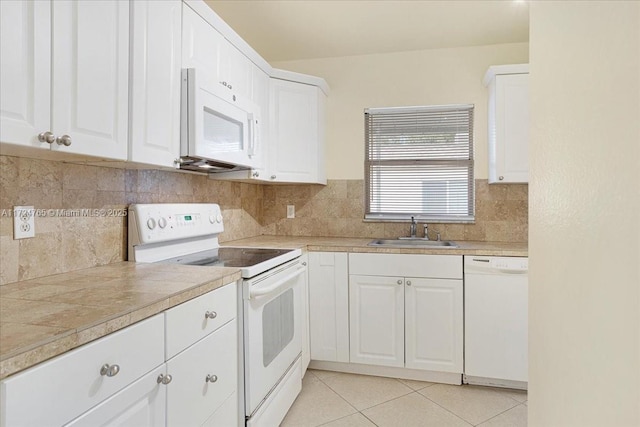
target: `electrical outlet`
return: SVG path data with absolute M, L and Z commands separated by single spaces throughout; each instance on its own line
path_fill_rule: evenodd
M 14 206 L 13 212 L 14 232 L 14 240 L 35 237 L 35 211 L 33 206 Z
M 287 205 L 287 218 L 295 218 L 295 206 L 293 205 Z

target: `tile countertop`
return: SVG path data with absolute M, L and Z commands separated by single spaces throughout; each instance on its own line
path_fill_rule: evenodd
M 526 243 L 487 242 L 465 241 L 455 241 L 457 248 L 405 248 L 373 247 L 367 246 L 374 238 L 309 237 L 279 236 L 258 236 L 240 240 L 225 242 L 222 246 L 245 246 L 287 248 L 299 248 L 314 252 L 324 251 L 331 252 L 387 253 L 418 254 L 480 255 L 485 256 L 528 256 L 528 248 Z
M 137 264 L 133 262 L 119 262 L 113 264 L 8 284 L 0 286 L 0 379 L 15 373 L 168 309 L 188 300 L 240 279 L 240 271 L 235 268 L 226 268 L 157 264 Z
M 0 379 L 116 331 L 226 284 L 240 279 L 239 269 L 194 266 L 157 264 L 138 264 L 131 262 L 120 262 L 112 264 L 0 286 Z M 528 256 L 527 243 L 517 243 L 456 241 L 458 248 L 391 248 L 369 247 L 370 238 L 258 236 L 251 238 L 226 242 L 224 246 L 242 246 L 288 248 L 299 248 L 311 251 L 428 254 L 504 256 Z

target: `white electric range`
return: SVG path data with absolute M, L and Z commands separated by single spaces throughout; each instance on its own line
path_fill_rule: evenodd
M 244 372 L 244 396 L 243 415 L 247 426 L 264 426 L 279 425 L 301 389 L 301 376 L 300 358 L 302 347 L 301 337 L 302 317 L 302 287 L 306 268 L 299 260 L 301 249 L 258 248 L 250 247 L 220 247 L 218 237 L 224 230 L 220 207 L 216 204 L 136 204 L 129 207 L 129 260 L 139 262 L 156 262 L 217 267 L 239 267 L 243 278 L 239 291 L 239 319 L 243 320 L 241 349 L 243 356 Z

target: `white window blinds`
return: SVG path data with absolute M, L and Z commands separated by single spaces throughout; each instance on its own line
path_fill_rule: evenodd
M 474 218 L 473 127 L 473 105 L 449 105 L 443 106 L 379 108 L 365 109 L 365 155 L 366 219 L 391 220 L 406 220 L 413 216 L 417 219 L 441 222 L 471 222 Z

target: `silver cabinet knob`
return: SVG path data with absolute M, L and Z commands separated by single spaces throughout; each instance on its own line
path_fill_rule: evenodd
M 404 282 L 400 279 L 396 281 L 398 282 L 397 283 L 398 285 L 402 285 L 403 283 Z
M 501 181 L 504 180 L 504 176 L 499 176 L 499 180 Z
M 307 262 L 302 262 L 303 267 L 304 266 L 307 266 Z
M 218 378 L 217 376 L 212 374 L 208 374 L 206 377 L 205 382 L 214 383 L 218 380 Z
M 100 375 L 103 376 L 111 377 L 115 376 L 119 373 L 120 369 L 119 365 L 115 364 L 113 365 L 105 364 L 101 367 L 100 371 Z
M 409 286 L 411 286 L 411 281 L 407 280 L 406 284 Z
M 56 138 L 56 143 L 59 145 L 69 146 L 72 144 L 72 140 L 70 136 L 68 135 L 63 135 L 63 136 Z
M 55 135 L 51 132 L 49 131 L 45 131 L 47 132 L 43 132 L 38 135 L 38 140 L 41 142 L 45 142 L 49 144 L 52 144 L 56 139 Z
M 273 180 L 276 179 L 276 175 L 271 175 L 270 178 L 271 179 Z
M 207 311 L 205 314 L 205 318 L 210 319 L 215 319 L 217 317 L 217 313 L 214 311 Z
M 157 383 L 160 384 L 166 385 L 170 383 L 172 380 L 172 376 L 168 374 L 167 375 L 161 374 L 157 377 Z

